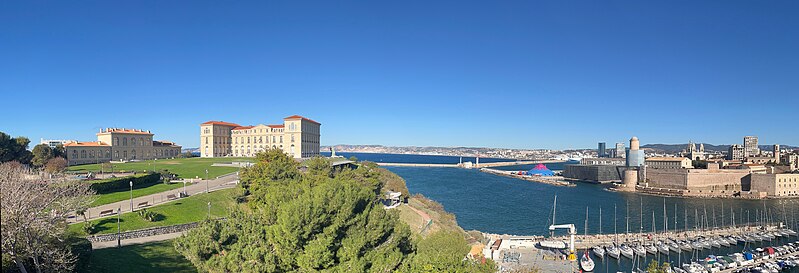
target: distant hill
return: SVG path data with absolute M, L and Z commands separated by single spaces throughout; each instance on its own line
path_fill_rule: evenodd
M 666 153 L 677 153 L 687 149 L 688 143 L 683 144 L 650 144 L 642 145 L 641 148 L 654 150 L 655 151 Z M 716 151 L 720 152 L 727 151 L 731 145 L 716 145 L 704 143 L 705 151 L 711 152 Z M 772 151 L 772 145 L 759 145 L 759 149 L 766 151 Z M 780 149 L 796 149 L 799 147 L 786 145 L 782 145 Z M 701 143 L 696 143 L 697 149 Z

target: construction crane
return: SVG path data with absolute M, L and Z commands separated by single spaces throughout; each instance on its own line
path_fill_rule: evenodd
M 576 260 L 575 249 L 575 241 L 576 229 L 574 225 L 575 224 L 562 224 L 560 225 L 550 225 L 549 228 L 550 231 L 553 232 L 557 229 L 568 229 L 569 231 L 570 238 L 568 246 L 569 248 L 569 253 L 568 258 L 571 262 Z

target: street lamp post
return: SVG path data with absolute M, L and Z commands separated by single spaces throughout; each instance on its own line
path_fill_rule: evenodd
M 120 227 L 120 221 L 121 207 L 119 207 L 117 213 L 118 227 L 117 236 L 117 240 L 118 244 L 117 246 L 118 248 L 121 247 Z
M 184 178 L 183 183 L 184 187 L 183 190 L 183 194 L 185 197 L 186 193 L 186 181 Z
M 208 206 L 208 219 L 211 219 L 211 204 L 210 200 L 207 204 Z
M 209 191 L 208 173 L 208 172 L 207 168 L 205 171 L 206 175 L 205 179 L 206 181 L 206 193 L 210 192 Z
M 132 179 L 129 183 L 130 187 L 130 211 L 133 212 L 133 200 L 132 191 L 133 183 Z

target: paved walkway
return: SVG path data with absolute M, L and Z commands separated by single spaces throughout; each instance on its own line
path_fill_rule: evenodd
M 238 183 L 238 176 L 235 172 L 234 174 L 224 176 L 206 181 L 201 181 L 191 184 L 186 183 L 185 190 L 189 196 L 196 194 L 206 192 L 206 187 L 211 191 L 227 188 Z M 175 189 L 159 193 L 143 196 L 133 198 L 133 211 L 137 210 L 141 208 L 147 208 L 173 200 L 177 198 L 170 198 L 170 195 L 177 197 L 184 191 L 184 187 L 180 187 Z M 87 210 L 86 215 L 89 220 L 111 216 L 116 216 L 116 210 L 120 208 L 122 213 L 131 212 L 131 200 L 126 200 L 113 203 L 90 208 Z M 78 216 L 73 218 L 68 218 L 68 223 L 83 222 L 83 216 Z M 110 210 L 114 211 L 113 213 L 105 214 L 101 217 L 99 213 Z M 139 204 L 147 202 L 146 206 L 139 207 Z
M 177 232 L 175 233 L 163 234 L 159 235 L 143 237 L 138 238 L 121 240 L 121 246 L 123 246 L 153 242 L 168 240 L 178 238 L 186 232 Z M 104 242 L 92 242 L 92 249 L 97 249 L 108 248 L 117 246 L 117 241 L 108 241 Z

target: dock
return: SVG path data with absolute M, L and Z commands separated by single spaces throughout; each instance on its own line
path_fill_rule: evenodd
M 506 171 L 498 170 L 487 168 L 481 168 L 480 171 L 483 172 L 522 180 L 541 183 L 557 186 L 573 187 L 577 185 L 568 181 L 561 176 L 538 176 L 522 175 L 518 175 L 516 171 Z
M 577 263 L 566 260 L 563 248 L 568 244 L 569 236 L 554 236 L 556 237 L 503 235 L 483 233 L 484 237 L 488 239 L 488 244 L 496 247 L 484 249 L 483 254 L 487 257 L 491 257 L 501 268 L 508 269 L 538 268 L 545 270 L 542 272 L 578 272 Z M 653 243 L 667 239 L 676 240 L 692 240 L 698 238 L 711 238 L 723 236 L 735 236 L 745 234 L 756 234 L 784 230 L 784 227 L 772 226 L 740 226 L 703 230 L 687 230 L 653 233 L 632 233 L 575 235 L 575 245 L 578 253 L 589 250 L 595 246 L 606 246 L 610 245 L 636 242 L 646 244 Z M 770 259 L 756 260 L 754 264 L 746 267 L 752 267 L 764 262 L 775 261 L 775 257 Z M 561 245 L 558 249 L 551 249 L 544 246 Z M 732 270 L 724 270 L 723 272 L 735 272 Z M 795 255 L 799 252 L 795 252 L 787 255 Z
M 473 164 L 471 168 L 486 168 L 508 166 L 537 164 L 558 163 L 567 162 L 562 160 L 537 160 L 533 161 L 516 161 L 500 162 L 496 162 Z M 443 163 L 439 164 L 435 163 L 400 163 L 380 162 L 376 162 L 377 165 L 382 166 L 409 167 L 434 167 L 457 168 L 465 168 L 465 164 L 456 163 L 452 164 Z

